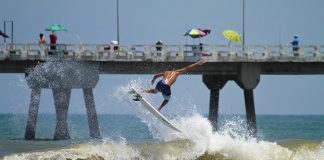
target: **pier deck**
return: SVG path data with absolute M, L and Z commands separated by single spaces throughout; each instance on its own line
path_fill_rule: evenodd
M 201 51 L 198 45 L 163 45 L 160 51 L 156 49 L 156 45 L 137 45 L 119 46 L 119 50 L 115 50 L 111 47 L 108 51 L 105 44 L 87 44 L 83 45 L 73 44 L 61 44 L 57 45 L 57 50 L 51 51 L 49 45 L 27 44 L 0 44 L 0 73 L 25 73 L 26 68 L 32 67 L 41 62 L 56 60 L 74 60 L 89 63 L 94 63 L 99 64 L 100 74 L 151 74 L 160 71 L 169 66 L 179 67 L 184 66 L 197 60 L 202 59 L 210 63 L 191 72 L 193 74 L 235 74 L 241 63 L 251 63 L 258 64 L 261 68 L 261 74 L 324 74 L 324 69 L 323 65 L 324 59 L 324 45 L 307 45 L 301 46 L 298 52 L 292 52 L 292 46 L 274 45 L 253 45 L 245 46 L 243 52 L 243 46 L 211 45 L 204 45 Z M 51 56 L 49 53 L 53 53 Z

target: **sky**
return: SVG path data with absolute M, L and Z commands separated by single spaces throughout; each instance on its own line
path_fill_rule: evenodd
M 192 39 L 187 39 L 181 35 L 189 29 L 198 27 L 211 29 L 211 34 L 201 39 L 204 44 L 227 44 L 227 40 L 222 35 L 222 31 L 226 29 L 232 29 L 242 33 L 242 0 L 203 0 L 199 1 L 193 0 L 119 0 L 120 45 L 139 44 L 152 44 L 157 40 L 161 40 L 166 44 L 180 44 L 191 43 Z M 48 33 L 43 30 L 51 24 L 56 23 L 63 25 L 68 31 L 58 33 L 58 43 L 81 43 L 98 44 L 107 43 L 117 39 L 116 10 L 116 0 L 30 0 L 26 1 L 16 0 L 1 0 L 0 21 L 1 31 L 5 20 L 14 21 L 14 43 L 37 43 L 39 33 L 44 33 L 48 41 Z M 245 45 L 261 44 L 266 45 L 288 44 L 292 39 L 293 35 L 297 34 L 300 38 L 300 43 L 317 45 L 324 44 L 324 12 L 322 12 L 324 1 L 320 0 L 245 0 Z M 262 75 L 261 80 L 254 92 L 256 114 L 324 114 L 324 102 L 323 98 L 324 92 L 324 75 Z M 195 109 L 202 113 L 208 113 L 209 103 L 209 91 L 203 83 L 201 75 L 185 75 L 179 77 L 172 89 L 173 99 L 162 111 L 166 114 L 172 114 Z M 149 82 L 153 75 L 106 75 L 100 75 L 100 79 L 94 91 L 96 107 L 99 114 L 132 114 L 135 110 L 120 101 L 114 95 L 119 87 L 128 85 L 131 80 L 138 79 L 144 82 Z M 0 74 L 0 113 L 27 113 L 31 91 L 26 84 L 23 74 L 7 74 Z M 229 81 L 220 92 L 219 112 L 225 114 L 245 114 L 243 91 L 233 82 Z M 86 113 L 81 89 L 72 90 L 69 113 Z M 55 113 L 52 92 L 43 88 L 40 105 L 40 113 Z M 162 100 L 160 95 L 154 95 L 155 99 L 152 103 L 158 106 Z

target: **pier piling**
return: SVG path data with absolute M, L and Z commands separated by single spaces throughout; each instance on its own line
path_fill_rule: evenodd
M 253 92 L 253 90 L 258 84 L 260 80 L 260 66 L 253 63 L 243 63 L 238 66 L 236 74 L 231 74 L 225 75 L 227 74 L 211 75 L 203 75 L 203 81 L 210 91 L 210 98 L 209 115 L 209 119 L 215 129 L 217 130 L 218 113 L 219 105 L 219 94 L 221 89 L 225 86 L 226 82 L 230 80 L 234 80 L 244 91 L 245 103 L 247 123 L 247 127 L 249 132 L 252 136 L 257 136 L 257 129 L 255 111 Z
M 219 93 L 222 88 L 223 88 L 227 81 L 227 79 L 226 78 L 214 75 L 203 75 L 203 81 L 207 87 L 209 90 L 210 88 L 210 96 L 209 115 L 209 119 L 213 126 L 216 131 L 217 129 L 218 114 L 219 102 Z
M 41 89 L 39 88 L 33 88 L 31 94 L 31 98 L 29 108 L 28 116 L 27 120 L 27 124 L 25 134 L 25 139 L 29 140 L 31 139 L 35 139 L 35 135 L 36 129 L 37 119 L 39 107 L 40 97 L 41 93 Z
M 91 88 L 84 88 L 83 91 L 84 95 L 85 103 L 86 106 L 88 119 L 90 136 L 92 138 L 96 138 L 94 139 L 100 138 L 100 134 L 98 121 L 96 111 L 94 99 L 93 93 L 93 89 Z
M 254 101 L 253 90 L 245 89 L 244 90 L 245 105 L 246 111 L 247 127 L 250 134 L 251 135 L 255 137 L 257 136 L 256 116 L 255 111 Z
M 57 123 L 56 124 L 55 132 L 54 136 L 54 140 L 61 140 L 68 139 L 70 138 L 68 130 L 67 116 L 69 105 L 70 97 L 71 93 L 71 89 L 66 89 L 60 88 L 58 89 L 53 89 L 53 94 L 55 106 Z
M 259 65 L 251 63 L 245 63 L 240 65 L 239 73 L 236 82 L 244 91 L 245 105 L 246 111 L 247 127 L 250 134 L 255 137 L 257 136 L 257 132 L 256 117 L 254 102 L 253 89 L 255 89 L 258 84 L 260 80 L 260 74 L 261 68 Z

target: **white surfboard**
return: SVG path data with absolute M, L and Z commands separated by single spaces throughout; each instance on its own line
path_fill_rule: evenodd
M 180 130 L 165 117 L 157 110 L 146 100 L 140 95 L 138 91 L 136 91 L 132 86 L 131 89 L 132 94 L 136 94 L 136 96 L 142 104 L 142 106 L 152 113 L 154 116 L 164 124 L 170 128 L 176 131 L 181 132 L 181 130 Z

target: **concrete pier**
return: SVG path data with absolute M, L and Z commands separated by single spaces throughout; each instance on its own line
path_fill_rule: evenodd
M 208 117 L 210 121 L 214 128 L 215 129 L 217 130 L 218 115 L 219 105 L 219 93 L 220 89 L 210 89 L 210 100 L 209 113 L 209 117 Z
M 29 108 L 28 116 L 27 120 L 27 124 L 25 134 L 25 139 L 29 140 L 34 139 L 35 139 L 35 135 L 36 129 L 37 119 L 39 107 L 40 97 L 41 93 L 41 89 L 39 88 L 33 88 L 31 94 L 31 98 Z
M 34 139 L 36 126 L 40 93 L 41 88 L 58 89 L 71 89 L 75 88 L 84 89 L 84 94 L 86 103 L 90 132 L 90 137 L 95 138 L 100 137 L 99 129 L 92 90 L 96 85 L 99 79 L 99 74 L 154 74 L 162 71 L 171 66 L 175 68 L 180 68 L 191 64 L 199 59 L 207 60 L 207 63 L 190 71 L 189 74 L 203 75 L 203 81 L 210 90 L 210 95 L 209 118 L 216 129 L 217 126 L 220 91 L 228 80 L 233 80 L 244 90 L 245 103 L 248 128 L 253 136 L 257 134 L 253 91 L 260 80 L 260 74 L 265 75 L 324 75 L 324 45 L 301 45 L 300 50 L 296 53 L 292 53 L 292 46 L 288 45 L 239 45 L 235 46 L 221 45 L 204 45 L 204 49 L 208 54 L 204 55 L 192 50 L 187 50 L 188 45 L 163 45 L 161 52 L 163 54 L 157 54 L 156 45 L 139 45 L 119 46 L 122 50 L 117 52 L 113 49 L 109 50 L 105 49 L 106 44 L 62 44 L 57 44 L 57 56 L 49 55 L 49 46 L 36 44 L 6 44 L 0 44 L 0 73 L 26 73 L 26 69 L 31 68 L 33 70 L 28 70 L 26 76 L 27 83 L 32 90 L 31 98 L 25 136 L 26 139 Z M 85 50 L 81 49 L 85 46 Z
M 100 138 L 99 124 L 98 123 L 96 111 L 94 99 L 93 93 L 93 89 L 91 88 L 84 88 L 83 90 L 84 96 L 87 112 L 89 127 L 90 137 L 93 138 Z
M 32 90 L 31 98 L 25 136 L 25 139 L 30 140 L 35 138 L 36 125 L 41 91 L 41 88 L 45 88 L 52 89 L 56 113 L 56 126 L 54 136 L 54 140 L 62 140 L 70 138 L 67 121 L 68 117 L 68 111 L 71 92 L 72 88 L 81 88 L 83 89 L 88 118 L 90 134 L 90 138 L 100 138 L 100 132 L 97 117 L 92 89 L 95 87 L 99 79 L 99 67 L 95 64 L 70 61 L 51 61 L 35 66 L 26 73 L 26 81 L 28 85 Z
M 223 88 L 227 81 L 227 79 L 226 78 L 222 76 L 208 75 L 203 75 L 203 81 L 204 83 L 210 91 L 210 96 L 209 115 L 209 119 L 215 129 L 217 130 L 218 113 L 219 103 L 219 93 L 222 88 Z
M 238 66 L 238 71 L 234 74 L 230 74 L 208 75 L 203 75 L 203 81 L 210 91 L 210 98 L 209 115 L 209 119 L 216 130 L 217 128 L 218 114 L 219 104 L 219 95 L 220 91 L 229 80 L 234 80 L 244 91 L 245 103 L 247 123 L 247 127 L 249 132 L 252 136 L 257 136 L 257 130 L 255 110 L 253 93 L 253 89 L 255 89 L 260 80 L 260 73 L 261 69 L 259 65 L 254 63 L 243 63 Z
M 70 89 L 57 88 L 53 89 L 53 94 L 55 106 L 56 113 L 56 117 L 57 121 L 54 136 L 54 140 L 61 140 L 68 139 L 70 138 L 69 134 L 67 121 L 69 104 L 71 92 L 71 89 Z
M 247 127 L 250 134 L 252 136 L 256 137 L 257 135 L 257 126 L 255 110 L 254 101 L 253 90 L 245 89 L 244 90 L 245 105 L 246 111 Z
M 258 64 L 250 63 L 243 63 L 245 64 L 241 64 L 238 77 L 237 76 L 236 82 L 244 91 L 246 114 L 248 130 L 251 135 L 252 136 L 256 137 L 257 135 L 256 115 L 255 112 L 254 100 L 253 89 L 255 89 L 258 84 L 260 80 L 260 76 L 261 68 Z

